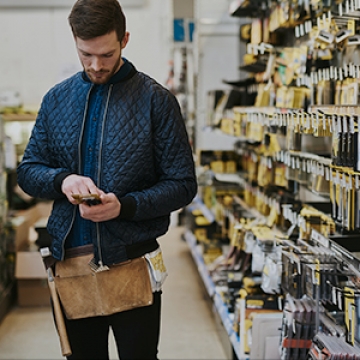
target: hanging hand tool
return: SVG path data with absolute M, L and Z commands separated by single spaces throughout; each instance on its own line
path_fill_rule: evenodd
M 53 306 L 54 315 L 57 329 L 60 341 L 62 355 L 66 357 L 71 355 L 72 353 L 66 329 L 63 312 L 62 311 L 58 294 L 56 290 L 53 271 L 51 266 L 48 266 L 47 269 L 48 279 L 48 283 Z M 49 248 L 42 248 L 40 251 L 45 263 L 46 263 L 45 259 L 51 255 Z

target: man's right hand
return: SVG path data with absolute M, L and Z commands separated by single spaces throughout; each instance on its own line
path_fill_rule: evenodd
M 94 184 L 91 178 L 83 176 L 73 174 L 68 176 L 63 180 L 61 188 L 62 192 L 66 195 L 70 203 L 77 204 L 77 200 L 72 197 L 72 194 L 96 194 L 100 195 L 104 193 Z

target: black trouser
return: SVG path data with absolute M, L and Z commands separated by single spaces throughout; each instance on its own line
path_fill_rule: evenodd
M 86 360 L 94 359 L 99 360 L 104 360 L 109 359 L 109 351 L 108 340 L 110 326 L 114 334 L 119 356 L 121 360 L 148 359 L 157 359 L 160 324 L 161 300 L 161 291 L 154 294 L 154 301 L 152 305 L 118 313 L 113 315 L 101 317 L 96 317 L 74 320 L 65 320 L 72 353 L 73 354 L 66 359 L 75 360 L 81 359 Z

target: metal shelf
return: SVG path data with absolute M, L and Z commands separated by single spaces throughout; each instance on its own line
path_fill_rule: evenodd
M 36 121 L 36 114 L 28 114 L 24 113 L 26 114 L 0 114 L 0 116 L 5 122 L 16 121 L 22 122 L 25 121 Z
M 216 290 L 216 286 L 211 278 L 203 259 L 200 249 L 197 245 L 197 241 L 193 233 L 188 229 L 184 234 L 185 240 L 189 247 L 194 261 L 198 268 L 199 274 L 202 279 L 208 294 L 213 301 L 215 310 L 219 316 L 226 331 L 234 351 L 238 359 L 244 359 L 244 355 L 241 354 L 240 339 L 232 327 L 233 321 L 233 314 L 229 313 L 229 312 L 220 295 Z
M 247 0 L 239 1 L 240 0 L 235 0 L 231 3 L 229 11 L 231 16 L 238 17 L 251 17 L 249 18 L 261 17 L 264 11 L 264 6 L 263 8 L 264 1 L 262 0 L 255 0 L 251 1 Z
M 191 231 L 187 230 L 184 235 L 186 241 L 191 251 L 191 253 L 196 264 L 200 275 L 206 288 L 208 295 L 212 298 L 215 293 L 215 286 L 210 276 L 205 264 L 200 250 L 197 245 L 195 236 L 194 235 Z

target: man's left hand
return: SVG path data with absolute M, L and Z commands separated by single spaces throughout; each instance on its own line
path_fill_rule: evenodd
M 120 213 L 121 205 L 118 199 L 114 193 L 100 194 L 101 204 L 95 205 L 90 206 L 84 203 L 80 204 L 79 207 L 80 215 L 85 219 L 90 220 L 94 222 L 98 222 L 107 221 L 118 217 Z

